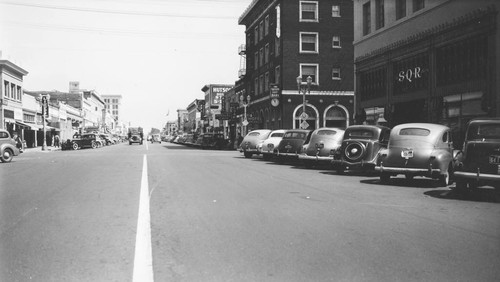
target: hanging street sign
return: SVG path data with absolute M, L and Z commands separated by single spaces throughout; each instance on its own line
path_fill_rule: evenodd
M 305 121 L 304 120 L 301 124 L 301 128 L 303 129 L 307 129 L 309 126 L 309 124 Z

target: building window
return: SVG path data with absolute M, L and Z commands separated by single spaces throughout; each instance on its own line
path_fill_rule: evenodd
M 275 69 L 274 79 L 274 83 L 279 84 L 280 84 L 280 75 L 281 77 L 280 70 L 280 66 L 276 66 Z
M 342 16 L 340 14 L 340 6 L 336 5 L 333 5 L 332 8 L 332 17 L 338 17 Z
M 335 48 L 341 48 L 340 40 L 340 36 L 333 36 L 332 39 L 332 47 Z
M 5 97 L 9 97 L 9 83 L 8 81 L 4 81 L 4 95 Z
M 255 94 L 256 96 L 259 95 L 259 81 L 258 77 L 254 79 L 254 84 Z
M 371 10 L 370 12 L 371 6 L 371 2 L 368 2 L 363 5 L 363 35 L 366 35 L 370 33 L 371 31 Z
M 308 77 L 310 76 L 312 79 L 312 83 L 315 84 L 319 84 L 318 81 L 319 81 L 318 72 L 318 64 L 300 64 L 300 75 L 302 78 L 303 83 L 306 83 Z
M 318 20 L 318 2 L 316 1 L 301 1 L 300 4 L 300 21 L 312 21 L 317 22 Z
M 265 35 L 268 35 L 269 31 L 269 16 L 268 14 L 265 18 L 264 31 L 265 29 Z
M 259 62 L 260 66 L 263 66 L 264 64 L 264 50 L 262 47 L 259 52 Z
M 406 16 L 406 0 L 396 0 L 396 20 L 398 20 Z
M 425 8 L 425 0 L 413 0 L 413 12 L 415 12 Z
M 22 90 L 20 86 L 17 86 L 17 98 L 20 102 L 22 99 Z
M 259 66 L 259 53 L 257 52 L 255 52 L 254 57 L 254 70 L 257 70 Z
M 254 30 L 254 45 L 258 45 L 257 44 L 259 41 L 259 30 L 257 25 Z
M 264 94 L 264 76 L 262 75 L 260 75 L 259 80 L 259 93 Z
M 264 36 L 264 23 L 262 20 L 259 24 L 259 40 L 262 40 Z
M 269 90 L 269 72 L 266 72 L 265 75 L 264 86 L 264 90 L 267 91 Z
M 266 64 L 269 62 L 269 48 L 270 50 L 269 46 L 270 48 L 269 44 L 266 44 L 265 47 L 264 60 Z
M 341 79 L 340 74 L 340 68 L 333 68 L 332 71 L 332 80 L 339 80 Z
M 361 101 L 371 100 L 369 99 L 384 97 L 387 90 L 387 72 L 386 68 L 380 68 L 378 69 L 360 72 L 359 76 L 360 84 L 360 93 Z
M 15 90 L 15 84 L 10 83 L 12 84 L 10 84 L 10 88 L 11 98 L 13 99 L 17 99 L 17 94 Z
M 380 28 L 384 27 L 385 20 L 384 17 L 384 0 L 375 0 L 375 15 L 376 29 L 380 29 Z
M 280 38 L 275 38 L 275 55 L 276 57 L 280 55 Z
M 317 53 L 318 51 L 318 33 L 302 32 L 300 32 L 300 52 L 313 53 Z

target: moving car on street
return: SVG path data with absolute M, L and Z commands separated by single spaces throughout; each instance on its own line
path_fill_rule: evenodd
M 491 186 L 500 190 L 500 119 L 496 118 L 477 118 L 470 121 L 467 128 L 463 150 L 463 156 L 455 173 L 456 181 L 456 190 L 459 192 L 467 192 L 481 186 Z
M 143 143 L 143 131 L 142 127 L 130 127 L 128 131 L 128 137 L 129 145 L 131 145 L 134 143 L 139 143 L 141 146 Z
M 262 143 L 258 145 L 258 148 L 257 148 L 262 155 L 264 160 L 269 160 L 273 157 L 274 153 L 274 148 L 278 146 L 283 137 L 286 132 L 286 130 L 279 129 L 281 130 L 273 130 L 270 134 L 268 138 Z
M 16 140 L 12 139 L 8 131 L 6 130 L 0 129 L 0 161 L 4 163 L 6 163 L 11 162 L 14 156 L 18 156 L 21 153 L 19 149 L 18 149 L 16 145 Z
M 390 128 L 384 126 L 372 125 L 354 125 L 348 127 L 345 131 L 340 149 L 336 151 L 332 163 L 333 168 L 337 170 L 338 173 L 342 173 L 346 170 L 374 170 L 380 150 L 387 148 L 390 134 Z
M 291 129 L 293 130 L 288 130 L 285 134 L 277 147 L 274 151 L 275 155 L 275 159 L 280 162 L 287 160 L 291 160 L 293 161 L 298 159 L 298 157 L 302 150 L 302 146 L 308 141 L 313 131 L 309 130 L 297 129 Z
M 303 149 L 301 153 L 298 157 L 302 162 L 306 168 L 308 168 L 319 165 L 330 165 L 333 159 L 334 155 L 340 147 L 343 139 L 344 134 L 344 130 L 339 128 L 325 128 L 327 127 L 314 130 L 311 135 L 310 139 L 308 143 L 303 145 Z
M 405 175 L 407 179 L 411 180 L 415 176 L 423 176 L 439 180 L 440 186 L 448 186 L 452 181 L 453 175 L 456 163 L 454 157 L 455 153 L 449 127 L 443 125 L 426 123 L 408 123 L 396 126 L 391 130 L 388 148 L 380 151 L 375 170 L 380 172 L 380 179 L 382 183 L 387 183 L 391 177 L 400 174 Z
M 161 144 L 162 140 L 161 139 L 160 134 L 152 134 L 151 137 L 151 143 L 153 143 L 157 142 Z
M 84 148 L 90 148 L 94 149 L 100 147 L 101 145 L 104 141 L 100 138 L 98 134 L 92 133 L 87 133 L 82 135 L 76 134 L 74 135 L 72 140 L 69 140 L 65 142 L 62 146 L 62 150 L 71 149 L 76 150 Z
M 258 145 L 264 142 L 269 136 L 271 132 L 271 130 L 267 129 L 261 129 L 257 130 L 254 130 L 250 132 L 245 136 L 240 145 L 240 152 L 243 152 L 245 158 L 251 158 L 255 153 L 256 155 L 260 154 L 259 150 L 257 149 Z

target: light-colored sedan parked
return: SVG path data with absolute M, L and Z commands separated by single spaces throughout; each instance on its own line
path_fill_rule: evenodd
M 250 158 L 255 154 L 260 154 L 260 153 L 257 148 L 258 145 L 264 142 L 269 136 L 272 130 L 268 129 L 260 129 L 258 130 L 254 130 L 250 132 L 245 136 L 240 145 L 240 151 L 244 153 L 245 158 Z
M 11 162 L 14 156 L 18 156 L 20 154 L 20 150 L 18 149 L 16 145 L 16 140 L 12 139 L 8 131 L 4 130 L 0 130 L 0 161 L 5 163 L 10 162 Z
M 279 129 L 281 130 L 276 130 L 272 131 L 267 139 L 262 143 L 257 146 L 258 151 L 259 150 L 263 157 L 263 159 L 267 160 L 271 159 L 274 153 L 274 149 L 278 146 L 283 137 L 286 132 L 286 130 Z
M 340 147 L 343 139 L 344 134 L 344 130 L 339 128 L 327 128 L 325 127 L 314 130 L 307 144 L 304 144 L 301 154 L 300 153 L 298 157 L 302 162 L 306 168 L 308 168 L 319 165 L 330 165 L 333 159 L 334 155 Z
M 426 123 L 410 123 L 398 125 L 394 127 L 391 132 L 387 149 L 380 151 L 375 170 L 380 172 L 380 178 L 381 182 L 388 182 L 391 176 L 401 174 L 405 175 L 407 179 L 413 179 L 414 176 L 423 176 L 435 179 L 439 179 L 441 186 L 447 186 L 451 182 L 456 164 L 455 153 L 451 137 L 450 128 L 443 125 Z

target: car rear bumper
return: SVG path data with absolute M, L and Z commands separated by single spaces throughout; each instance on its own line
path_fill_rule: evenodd
M 455 178 L 460 179 L 473 179 L 479 181 L 499 181 L 500 183 L 500 175 L 480 173 L 479 169 L 477 172 L 472 172 L 456 171 L 454 174 Z
M 299 154 L 298 157 L 299 159 L 307 161 L 324 162 L 331 162 L 333 158 L 333 156 L 327 156 L 329 157 L 323 156 L 312 156 L 305 154 Z
M 409 168 L 391 167 L 379 166 L 375 166 L 375 171 L 377 171 L 381 173 L 398 174 L 405 174 L 416 175 L 433 177 L 441 174 L 441 170 L 440 169 L 432 168 Z

